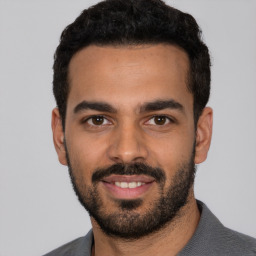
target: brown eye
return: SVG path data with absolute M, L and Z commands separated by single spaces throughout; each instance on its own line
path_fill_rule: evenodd
M 84 124 L 86 128 L 91 129 L 103 129 L 113 124 L 109 119 L 104 116 L 98 115 L 93 115 L 95 116 L 90 116 L 90 117 L 83 121 L 82 122 L 83 126 Z
M 162 116 L 155 116 L 154 119 L 154 123 L 157 125 L 162 125 L 166 124 L 167 118 L 168 117 Z
M 104 117 L 102 116 L 94 116 L 96 117 L 92 117 L 91 120 L 92 124 L 95 125 L 102 125 L 104 122 Z

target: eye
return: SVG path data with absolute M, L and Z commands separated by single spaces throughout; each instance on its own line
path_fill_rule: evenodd
M 110 121 L 103 116 L 93 116 L 85 120 L 85 122 L 92 126 L 98 126 L 107 125 L 111 123 Z
M 162 126 L 172 122 L 172 120 L 166 116 L 164 116 L 158 115 L 160 116 L 155 116 L 148 120 L 146 124 L 153 125 Z

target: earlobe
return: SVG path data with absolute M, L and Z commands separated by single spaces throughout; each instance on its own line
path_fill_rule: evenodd
M 212 109 L 209 107 L 205 107 L 199 119 L 197 125 L 196 141 L 195 154 L 195 164 L 197 164 L 201 163 L 206 160 L 211 141 L 212 133 L 213 113 Z
M 60 164 L 67 165 L 66 153 L 64 141 L 64 133 L 63 129 L 62 122 L 58 108 L 54 108 L 52 112 L 52 123 L 51 123 L 53 135 L 53 140 L 56 152 L 57 152 Z

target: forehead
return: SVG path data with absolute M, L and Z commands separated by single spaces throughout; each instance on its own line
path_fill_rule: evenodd
M 183 50 L 176 46 L 159 44 L 160 45 L 144 45 L 128 47 L 124 46 L 120 47 L 106 46 L 102 47 L 96 46 L 89 46 L 76 53 L 71 60 L 69 67 L 69 79 L 70 91 L 68 99 L 68 108 L 79 102 L 84 100 L 95 101 L 104 101 L 116 106 L 121 106 L 128 103 L 131 107 L 147 101 L 151 101 L 156 99 L 173 98 L 178 101 L 182 101 L 192 105 L 192 95 L 188 92 L 187 85 L 187 80 L 189 69 L 189 60 L 187 55 Z

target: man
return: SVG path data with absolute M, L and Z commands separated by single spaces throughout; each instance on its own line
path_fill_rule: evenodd
M 225 228 L 202 202 L 196 201 L 193 188 L 196 166 L 206 159 L 210 144 L 212 131 L 212 108 L 206 107 L 210 92 L 210 61 L 208 49 L 201 39 L 199 27 L 193 17 L 166 5 L 161 0 L 106 0 L 86 10 L 70 25 L 63 32 L 55 55 L 53 88 L 58 108 L 53 109 L 52 124 L 54 142 L 60 163 L 68 166 L 74 189 L 80 202 L 90 214 L 93 229 L 85 237 L 77 239 L 46 255 L 92 255 L 96 256 L 139 255 L 256 255 L 256 240 L 247 236 Z

